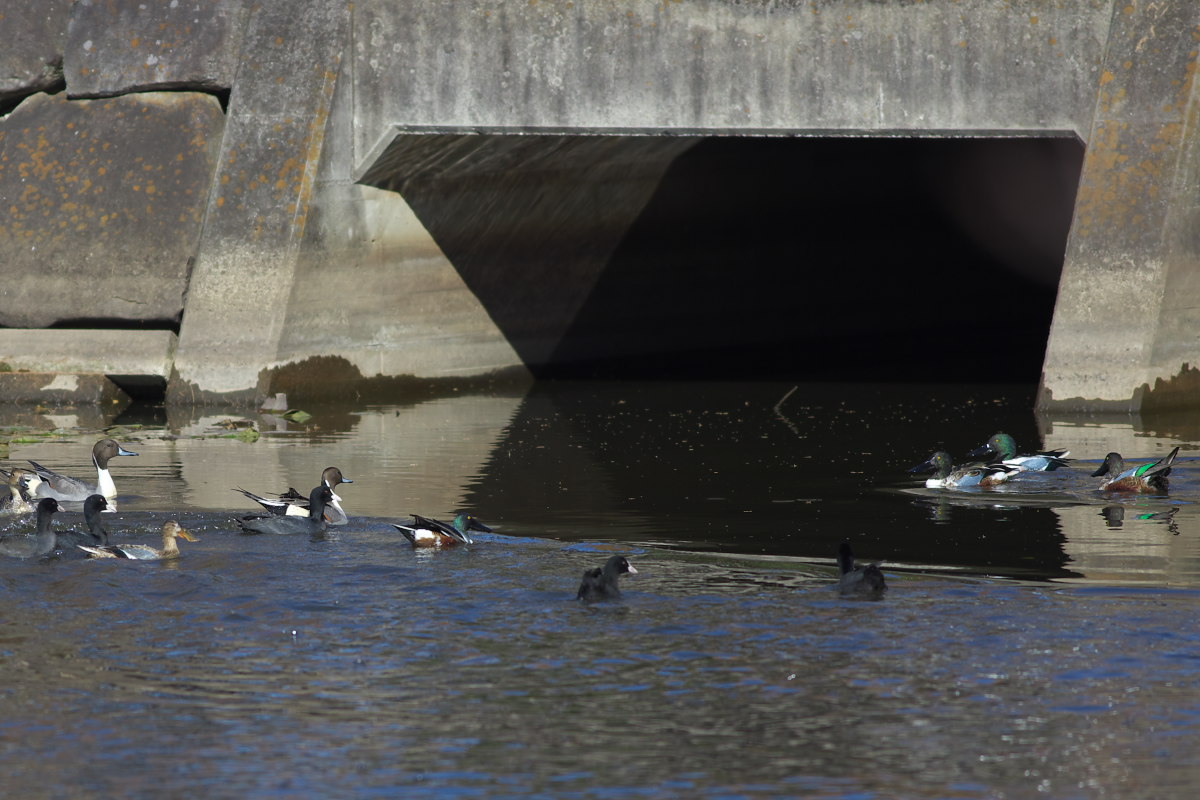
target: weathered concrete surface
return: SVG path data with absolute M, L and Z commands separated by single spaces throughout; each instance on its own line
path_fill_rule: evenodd
M 0 372 L 0 394 L 6 403 L 47 405 L 51 406 L 96 405 L 112 406 L 129 404 L 130 398 L 115 383 L 102 374 L 94 373 L 20 372 Z
M 869 0 L 830 3 L 699 0 L 634 4 L 609 0 L 582 3 L 439 0 L 409 4 L 370 0 L 356 4 L 354 34 L 356 149 L 363 172 L 392 141 L 387 126 L 398 123 L 415 130 L 663 132 L 945 133 L 970 131 L 1005 134 L 1089 131 L 1099 62 L 1103 56 L 1112 4 L 1107 0 L 960 3 L 955 0 L 885 3 Z
M 314 183 L 321 156 L 349 14 L 339 3 L 318 6 L 298 15 L 290 3 L 262 4 L 252 16 L 245 34 L 245 50 L 253 56 L 243 59 L 230 101 L 228 122 L 220 153 L 218 174 L 211 194 L 196 265 L 189 288 L 188 311 L 181 328 L 175 375 L 167 390 L 172 401 L 255 400 L 259 395 L 258 376 L 276 354 L 289 309 L 289 298 L 296 285 L 295 269 L 312 206 Z
M 1040 408 L 1135 410 L 1148 403 L 1162 409 L 1177 404 L 1196 406 L 1195 381 L 1186 380 L 1190 366 L 1200 365 L 1200 156 L 1200 89 L 1195 76 L 1200 57 L 1200 5 L 1187 3 L 1115 6 L 1109 45 L 1098 84 L 1096 104 L 1038 400 Z
M 174 333 L 164 330 L 134 331 L 130 330 L 24 329 L 0 329 L 0 364 L 11 371 L 90 373 L 155 376 L 165 381 L 170 375 L 177 338 Z
M 218 102 L 209 95 L 182 93 L 147 93 L 106 100 L 68 102 L 63 95 L 34 95 L 0 121 L 0 259 L 7 267 L 0 289 L 0 325 L 39 328 L 64 320 L 93 319 L 175 321 L 182 312 L 189 259 L 194 253 L 224 120 Z
M 194 90 L 222 90 L 232 85 L 240 53 L 242 34 L 248 12 L 244 0 L 182 0 L 175 2 L 136 2 L 116 0 L 79 0 L 71 8 L 63 65 L 69 94 L 73 97 L 107 96 L 148 89 L 159 90 L 182 87 Z
M 19 0 L 0 5 L 0 101 L 50 89 L 61 84 L 63 79 L 63 53 L 70 0 L 45 0 L 38 2 Z
M 1195 269 L 1196 140 L 1194 70 L 1198 8 L 1194 3 L 1139 4 L 1099 0 L 837 2 L 686 0 L 658 3 L 461 0 L 318 2 L 299 13 L 292 2 L 80 0 L 71 9 L 68 41 L 36 52 L 63 52 L 69 96 L 99 96 L 146 88 L 232 88 L 215 174 L 199 188 L 200 206 L 173 231 L 141 217 L 110 247 L 91 228 L 70 242 L 38 241 L 38 262 L 21 252 L 22 240 L 88 222 L 74 207 L 87 166 L 77 158 L 46 159 L 69 139 L 95 136 L 64 115 L 19 155 L 40 182 L 6 193 L 0 159 L 0 255 L 8 266 L 0 290 L 0 324 L 48 324 L 42 254 L 52 249 L 51 273 L 77 276 L 69 305 L 72 318 L 175 319 L 129 291 L 160 283 L 181 294 L 188 256 L 196 256 L 169 394 L 173 400 L 252 400 L 274 391 L 272 382 L 307 365 L 338 364 L 338 375 L 473 376 L 502 373 L 548 357 L 610 252 L 687 137 L 709 135 L 1076 135 L 1090 146 L 1059 313 L 1048 354 L 1043 400 L 1136 404 L 1162 379 L 1180 388 L 1193 381 L 1199 285 Z M 141 193 L 142 146 L 129 146 L 106 169 L 105 195 Z M 0 121 L 0 157 L 13 146 L 16 122 L 49 100 L 37 98 Z M 112 106 L 66 104 L 114 115 L 155 95 L 129 95 Z M 124 285 L 131 264 L 151 263 L 166 267 Z M 109 301 L 103 315 L 89 305 L 92 295 Z

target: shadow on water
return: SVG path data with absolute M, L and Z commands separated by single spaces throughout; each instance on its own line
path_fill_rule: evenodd
M 1195 797 L 1200 639 L 1188 626 L 1200 590 L 1195 447 L 1138 419 L 1036 419 L 1024 388 L 756 384 L 548 384 L 523 395 L 464 395 L 401 406 L 313 409 L 305 424 L 253 414 L 260 438 L 240 438 L 235 409 L 213 409 L 109 430 L 141 455 L 113 462 L 120 510 L 105 521 L 117 540 L 147 539 L 171 516 L 198 536 L 176 563 L 0 560 L 0 655 L 1 763 L 12 796 L 63 795 L 85 786 L 96 796 L 330 796 L 753 797 L 757 796 L 1080 797 L 1103 789 L 1128 796 Z M 1026 448 L 1067 447 L 1080 462 L 1060 472 L 1022 477 L 995 491 L 953 492 L 927 489 L 906 471 L 936 449 L 962 454 L 1004 429 Z M 309 487 L 330 464 L 355 481 L 339 487 L 351 524 L 314 537 L 239 536 L 230 517 L 253 509 L 232 487 L 263 491 Z M 85 476 L 89 446 L 105 423 L 50 435 L 65 415 L 24 418 L 9 442 L 9 464 L 29 460 Z M 1104 497 L 1087 474 L 1113 448 L 1134 462 L 1159 457 L 1177 443 L 1184 446 L 1168 496 Z M 414 552 L 390 524 L 413 512 L 442 518 L 470 509 L 497 530 L 467 549 Z M 834 551 L 845 538 L 863 560 L 882 560 L 890 591 L 880 603 L 843 600 L 835 593 Z M 622 578 L 623 602 L 584 607 L 572 601 L 582 573 L 615 552 L 630 556 L 639 573 Z M 3 533 L 29 530 L 28 517 L 0 519 Z M 77 528 L 80 514 L 68 511 L 58 524 Z

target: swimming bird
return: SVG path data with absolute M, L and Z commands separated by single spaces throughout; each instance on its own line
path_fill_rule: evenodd
M 954 469 L 950 455 L 943 451 L 937 451 L 925 462 L 910 469 L 909 473 L 919 473 L 936 472 L 935 476 L 926 480 L 925 485 L 929 488 L 953 488 L 992 487 L 1005 482 L 1013 474 L 1020 471 L 1017 467 L 997 463 L 989 464 L 967 464 Z
M 397 528 L 410 542 L 413 547 L 446 547 L 461 544 L 473 544 L 473 540 L 468 536 L 468 531 L 493 532 L 490 528 L 473 516 L 465 513 L 459 513 L 451 524 L 413 514 L 413 524 L 406 526 L 393 523 L 393 527 Z
M 848 542 L 841 542 L 838 552 L 838 561 L 840 576 L 838 585 L 839 593 L 844 596 L 855 596 L 873 599 L 879 599 L 887 590 L 886 582 L 882 572 L 877 564 L 856 565 L 852 549 Z
M 0 514 L 15 514 L 30 513 L 34 511 L 33 499 L 38 485 L 42 482 L 40 477 L 32 471 L 21 468 L 15 468 L 8 471 L 0 470 L 0 474 L 7 483 L 8 494 L 0 500 Z
M 54 472 L 31 460 L 29 462 L 43 482 L 37 488 L 37 497 L 50 497 L 60 501 L 83 501 L 92 494 L 100 494 L 110 500 L 118 496 L 115 484 L 108 468 L 110 459 L 119 456 L 137 456 L 137 453 L 127 450 L 113 439 L 107 438 L 96 442 L 93 448 L 92 459 L 97 471 L 98 480 L 95 485 Z
M 1070 451 L 1060 449 L 1018 456 L 1016 442 L 1011 435 L 998 431 L 983 445 L 969 452 L 966 457 L 994 459 L 1006 465 L 1015 467 L 1023 471 L 1052 471 L 1069 464 L 1070 460 L 1066 458 Z
M 1102 491 L 1123 491 L 1147 493 L 1167 492 L 1169 483 L 1167 479 L 1180 448 L 1176 446 L 1166 457 L 1158 461 L 1125 469 L 1122 457 L 1118 452 L 1109 452 L 1101 465 L 1091 476 L 1098 477 L 1106 475 L 1111 476 L 1097 487 Z
M 58 502 L 51 498 L 46 498 L 39 501 L 37 508 L 37 527 L 36 534 L 32 536 L 24 535 L 6 537 L 0 540 L 0 555 L 19 558 L 30 558 L 48 555 L 56 548 L 57 536 L 51 526 L 52 517 L 59 509 Z
M 180 556 L 177 539 L 182 538 L 190 542 L 198 541 L 175 520 L 165 522 L 162 528 L 163 545 L 160 550 L 144 544 L 111 544 L 100 546 L 79 545 L 79 549 L 86 552 L 93 558 L 111 558 L 137 560 L 149 560 L 172 559 Z
M 261 505 L 273 514 L 298 516 L 305 517 L 309 516 L 309 498 L 302 495 L 293 488 L 289 488 L 286 492 L 277 494 L 272 497 L 261 496 L 240 488 L 234 489 Z M 326 467 L 322 473 L 322 483 L 330 488 L 333 493 L 331 502 L 326 506 L 325 513 L 326 521 L 331 525 L 345 525 L 348 521 L 348 517 L 340 505 L 341 499 L 334 490 L 341 483 L 353 483 L 353 480 L 346 478 L 338 467 Z
M 58 546 L 63 547 L 75 546 L 80 547 L 84 545 L 99 546 L 107 545 L 110 537 L 101 522 L 101 514 L 108 506 L 107 500 L 99 494 L 93 494 L 84 501 L 83 513 L 88 530 L 84 532 L 71 530 L 57 532 Z
M 621 574 L 634 574 L 638 572 L 623 555 L 615 555 L 608 559 L 603 568 L 594 568 L 584 571 L 581 584 L 578 590 L 576 599 L 583 602 L 593 602 L 620 598 L 621 594 L 618 585 L 618 579 Z
M 327 528 L 325 517 L 325 509 L 332 499 L 332 490 L 323 483 L 311 490 L 309 497 L 310 516 L 299 516 L 276 514 L 240 517 L 235 519 L 243 534 L 312 534 L 324 532 Z

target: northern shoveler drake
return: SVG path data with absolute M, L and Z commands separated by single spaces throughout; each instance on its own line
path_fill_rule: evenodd
M 149 560 L 172 559 L 180 556 L 177 539 L 182 538 L 190 542 L 198 541 L 190 533 L 181 527 L 177 521 L 172 520 L 165 522 L 162 528 L 163 545 L 160 550 L 144 544 L 112 544 L 104 546 L 94 546 L 80 545 L 79 549 L 84 551 L 94 558 L 111 558 L 137 560 Z
M 454 522 L 450 524 L 436 520 L 422 517 L 414 514 L 412 525 L 393 524 L 410 542 L 413 547 L 443 547 L 474 543 L 468 534 L 469 530 L 491 533 L 492 529 L 470 514 L 462 513 L 456 516 Z
M 578 590 L 576 599 L 586 603 L 620 598 L 621 594 L 618 585 L 618 579 L 621 574 L 636 574 L 637 570 L 630 564 L 626 557 L 619 555 L 614 555 L 608 559 L 603 568 L 593 568 L 584 571 L 581 584 Z
M 927 479 L 925 485 L 929 488 L 953 488 L 992 487 L 1005 482 L 1013 474 L 1020 471 L 1017 467 L 998 463 L 986 464 L 970 464 L 954 468 L 949 454 L 943 451 L 936 451 L 927 461 L 912 468 L 910 473 L 920 473 L 935 472 L 934 477 Z
M 0 514 L 15 514 L 32 513 L 35 509 L 33 503 L 37 487 L 42 482 L 40 477 L 33 471 L 20 468 L 15 468 L 8 471 L 0 470 L 0 474 L 7 483 L 8 494 L 0 500 Z
M 101 514 L 108 506 L 107 500 L 99 494 L 90 495 L 85 501 L 83 511 L 88 531 L 76 531 L 72 530 L 62 531 L 57 534 L 58 546 L 63 547 L 75 546 L 80 548 L 84 545 L 95 546 L 103 546 L 109 544 L 109 536 L 101 522 Z
M 234 489 L 257 503 L 273 514 L 307 517 L 310 513 L 310 505 L 309 498 L 302 495 L 294 488 L 289 488 L 286 492 L 276 494 L 272 497 L 261 496 L 240 488 Z M 343 525 L 348 522 L 348 518 L 341 505 L 341 498 L 335 492 L 337 485 L 353 483 L 351 479 L 345 477 L 338 467 L 328 467 L 323 470 L 321 482 L 331 489 L 332 499 L 325 509 L 326 522 L 331 525 Z
M 1102 491 L 1121 491 L 1151 493 L 1166 492 L 1168 488 L 1167 478 L 1180 448 L 1176 446 L 1166 457 L 1155 462 L 1125 469 L 1122 457 L 1119 453 L 1113 452 L 1108 453 L 1100 467 L 1092 473 L 1092 477 L 1111 476 L 1097 488 Z
M 42 481 L 35 490 L 38 497 L 47 497 L 62 501 L 85 501 L 87 497 L 93 494 L 99 494 L 110 500 L 114 499 L 117 495 L 115 484 L 108 468 L 110 459 L 119 456 L 137 456 L 137 453 L 127 450 L 113 439 L 107 438 L 95 443 L 92 453 L 92 459 L 97 471 L 97 483 L 93 485 L 85 481 L 63 475 L 48 469 L 33 461 L 29 461 Z
M 0 555 L 19 558 L 31 558 L 49 555 L 57 546 L 57 536 L 51 525 L 53 514 L 60 510 L 57 501 L 52 498 L 46 498 L 39 501 L 37 508 L 37 525 L 36 534 L 32 536 L 22 535 L 0 538 Z
M 1025 455 L 1018 455 L 1016 442 L 1011 435 L 998 431 L 985 444 L 968 453 L 966 457 L 992 459 L 1006 465 L 1015 467 L 1022 471 L 1052 471 L 1068 464 L 1070 460 L 1065 457 L 1069 455 L 1069 450 L 1055 450 Z
M 852 549 L 848 542 L 841 542 L 838 552 L 838 562 L 840 573 L 838 587 L 840 595 L 877 599 L 881 598 L 887 590 L 885 578 L 878 564 L 856 565 Z
M 314 534 L 324 532 L 327 528 L 325 514 L 326 506 L 332 501 L 332 490 L 323 483 L 311 490 L 309 497 L 310 516 L 298 516 L 282 514 L 256 515 L 234 518 L 244 534 Z

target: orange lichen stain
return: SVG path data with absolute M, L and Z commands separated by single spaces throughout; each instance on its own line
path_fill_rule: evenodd
M 133 37 L 130 42 L 130 46 L 133 48 L 139 47 L 140 43 L 140 37 Z
M 1054 46 L 1056 46 L 1058 42 L 1057 38 L 1052 36 L 1053 37 L 1050 37 L 1048 41 L 1049 45 Z
M 1039 17 L 1035 15 L 1029 17 L 1030 24 L 1035 25 L 1039 24 Z
M 216 203 L 219 209 L 221 206 L 222 208 L 225 203 L 225 198 L 223 197 L 218 197 Z
M 1134 63 L 1130 60 L 1126 60 L 1123 64 L 1124 69 L 1131 69 Z
M 1104 70 L 1100 77 L 1100 85 L 1102 86 L 1107 84 L 1115 80 L 1115 76 L 1112 72 L 1108 70 Z

